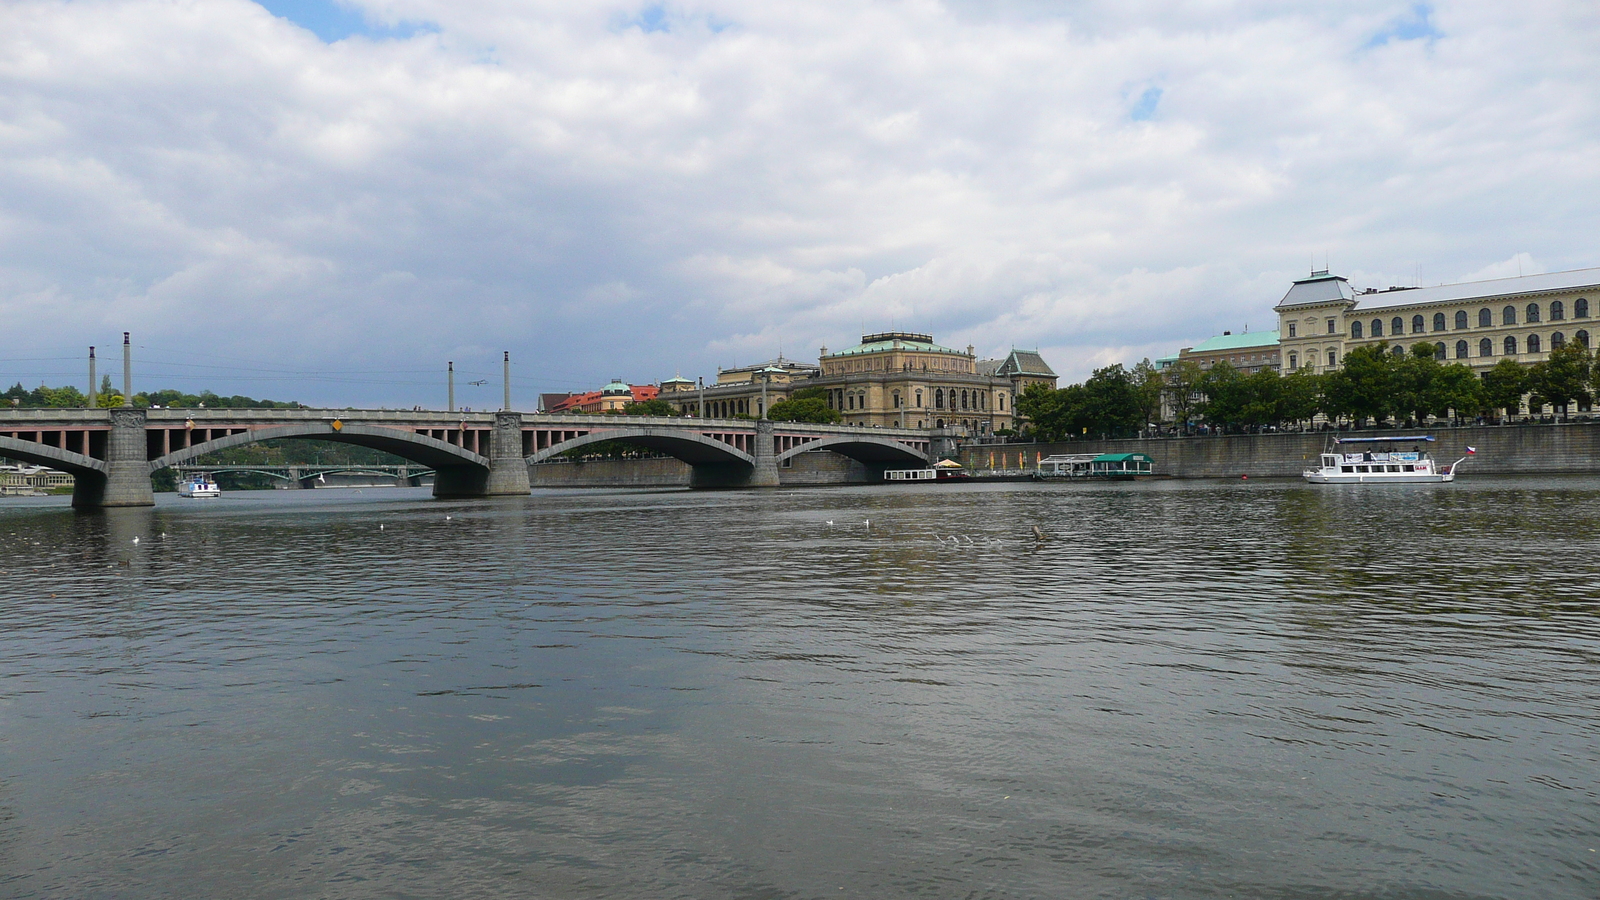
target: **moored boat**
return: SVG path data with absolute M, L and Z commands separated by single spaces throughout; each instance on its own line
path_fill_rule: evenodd
M 1423 435 L 1390 437 L 1333 438 L 1330 449 L 1321 454 L 1319 468 L 1305 470 L 1302 475 L 1308 482 L 1316 484 L 1447 483 L 1454 480 L 1467 455 L 1449 465 L 1440 466 L 1430 455 L 1426 445 L 1435 441 L 1435 437 Z M 1473 447 L 1467 447 L 1468 457 L 1476 452 Z
M 178 492 L 180 496 L 190 498 L 215 498 L 220 496 L 221 492 L 213 479 L 205 473 L 195 473 L 184 477 L 179 481 Z

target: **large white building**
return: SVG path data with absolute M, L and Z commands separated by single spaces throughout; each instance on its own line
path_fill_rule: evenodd
M 1400 354 L 1422 340 L 1434 344 L 1437 359 L 1466 364 L 1481 372 L 1506 357 L 1526 364 L 1546 359 L 1550 350 L 1570 341 L 1592 348 L 1597 327 L 1595 303 L 1600 302 L 1600 268 L 1587 269 L 1430 287 L 1353 290 L 1345 279 L 1322 270 L 1295 282 L 1275 308 L 1279 316 L 1280 360 L 1285 372 L 1308 366 L 1317 372 L 1336 370 L 1351 348 L 1387 341 Z

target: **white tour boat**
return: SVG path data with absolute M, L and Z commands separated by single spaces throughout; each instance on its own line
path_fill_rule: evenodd
M 1465 456 L 1448 466 L 1440 466 L 1429 454 L 1426 445 L 1436 440 L 1431 436 L 1334 438 L 1331 450 L 1321 454 L 1320 468 L 1304 470 L 1303 477 L 1309 482 L 1319 484 L 1418 483 L 1447 483 L 1453 481 Z M 1475 448 L 1467 447 L 1468 456 L 1475 454 Z
M 212 478 L 204 473 L 196 473 L 184 477 L 179 481 L 178 492 L 180 496 L 190 498 L 214 498 L 219 497 L 221 493 L 220 489 Z

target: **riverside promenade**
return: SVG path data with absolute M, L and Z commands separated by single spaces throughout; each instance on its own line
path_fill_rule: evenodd
M 1155 473 L 1183 478 L 1299 477 L 1304 469 L 1312 467 L 1333 436 L 1433 435 L 1437 440 L 1429 448 L 1434 457 L 1449 463 L 1465 455 L 1469 445 L 1478 451 L 1463 467 L 1463 474 L 1600 474 L 1600 421 L 1574 423 L 1453 427 L 1441 425 L 1408 429 L 1384 429 L 1355 432 L 1300 432 L 1114 440 L 969 445 L 962 450 L 959 461 L 969 468 L 979 470 L 1033 468 L 1036 460 L 1053 454 L 1140 452 L 1155 458 Z

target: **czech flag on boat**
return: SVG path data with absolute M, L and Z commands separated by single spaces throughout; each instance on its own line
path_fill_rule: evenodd
M 1468 455 L 1472 455 L 1476 453 L 1475 447 L 1470 446 L 1466 447 L 1466 452 Z

